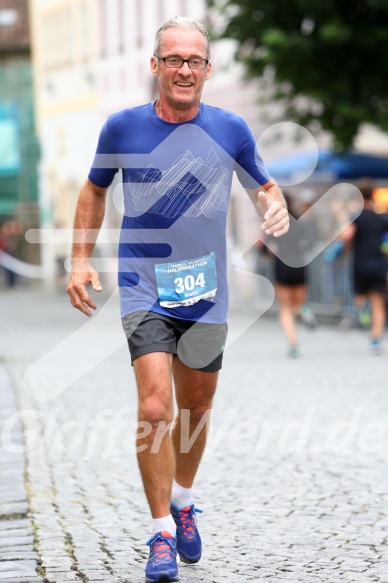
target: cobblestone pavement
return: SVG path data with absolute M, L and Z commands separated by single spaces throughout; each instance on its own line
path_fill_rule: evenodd
M 282 335 L 274 318 L 261 318 L 226 350 L 207 450 L 197 478 L 195 502 L 203 511 L 198 520 L 205 548 L 200 564 L 180 567 L 181 581 L 210 583 L 252 581 L 322 583 L 388 581 L 388 497 L 387 430 L 388 416 L 387 343 L 385 354 L 373 357 L 367 350 L 367 332 L 355 330 L 346 333 L 333 326 L 322 326 L 315 332 L 300 329 L 302 357 L 288 360 Z M 66 296 L 21 291 L 0 294 L 0 362 L 2 451 L 0 459 L 0 581 L 59 583 L 69 582 L 142 583 L 150 523 L 133 447 L 136 400 L 134 379 L 114 300 L 104 306 L 100 319 L 87 320 L 69 306 Z M 231 315 L 230 326 L 249 325 L 249 315 Z M 97 356 L 87 372 L 93 353 Z

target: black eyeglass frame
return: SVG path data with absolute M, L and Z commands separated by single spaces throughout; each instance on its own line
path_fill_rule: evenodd
M 203 70 L 206 68 L 210 61 L 210 59 L 206 59 L 197 57 L 193 57 L 189 59 L 184 59 L 180 57 L 173 56 L 167 57 L 161 57 L 157 55 L 154 55 L 158 60 L 162 60 L 167 68 L 172 68 L 177 69 L 181 68 L 184 64 L 185 63 L 187 63 L 189 68 L 193 70 Z M 178 59 L 183 62 L 177 67 L 172 67 L 166 64 L 166 60 L 172 58 Z M 198 68 L 194 68 L 190 66 L 190 61 L 193 60 L 197 60 L 204 61 L 205 63 L 204 67 Z

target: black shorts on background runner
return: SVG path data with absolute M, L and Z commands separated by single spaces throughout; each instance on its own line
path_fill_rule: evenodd
M 274 272 L 275 282 L 282 285 L 294 287 L 297 286 L 306 285 L 306 271 L 304 267 L 291 267 L 285 264 L 277 258 L 275 258 L 275 267 Z
M 356 273 L 354 275 L 354 290 L 357 295 L 365 295 L 369 293 L 374 291 L 379 293 L 385 295 L 387 288 L 387 276 L 386 272 L 381 272 L 372 274 Z
M 132 361 L 145 354 L 155 352 L 166 352 L 179 356 L 180 360 L 188 367 L 206 372 L 215 372 L 221 369 L 224 349 L 227 335 L 227 323 L 218 324 L 189 321 L 165 316 L 155 312 L 138 311 L 122 318 L 122 323 L 127 339 Z

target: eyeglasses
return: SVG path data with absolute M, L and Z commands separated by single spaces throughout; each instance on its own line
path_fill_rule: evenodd
M 200 70 L 205 69 L 209 62 L 209 59 L 197 58 L 184 59 L 180 57 L 175 57 L 175 56 L 163 58 L 155 55 L 158 59 L 163 61 L 166 67 L 178 69 L 182 67 L 186 62 L 190 69 Z

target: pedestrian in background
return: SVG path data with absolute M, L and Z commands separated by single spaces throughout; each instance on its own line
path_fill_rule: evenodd
M 13 218 L 8 218 L 0 227 L 0 251 L 3 251 L 12 261 L 12 258 L 19 258 L 21 254 L 22 230 L 22 226 L 20 222 Z M 9 288 L 14 288 L 18 283 L 18 276 L 12 267 L 7 266 L 3 266 L 5 276 L 6 286 Z
M 206 442 L 206 426 L 200 427 L 189 452 L 182 451 L 180 442 L 183 423 L 188 423 L 187 431 L 191 437 L 204 417 L 211 409 L 225 344 L 228 295 L 226 276 L 226 215 L 234 170 L 256 206 L 264 216 L 262 227 L 266 233 L 278 236 L 287 232 L 289 219 L 282 193 L 267 172 L 257 151 L 256 140 L 243 119 L 232 113 L 202 104 L 202 89 L 212 70 L 209 35 L 203 25 L 187 18 L 177 17 L 164 23 L 157 33 L 150 71 L 158 81 L 159 97 L 155 102 L 122 111 L 109 117 L 100 134 L 96 161 L 78 199 L 75 222 L 77 237 L 73 244 L 72 267 L 68 291 L 73 306 L 89 316 L 96 306 L 84 287 L 91 283 L 95 291 L 102 291 L 99 276 L 90 263 L 94 242 L 87 234 L 99 230 L 104 216 L 106 192 L 119 168 L 122 172 L 125 207 L 119 249 L 119 280 L 122 322 L 128 341 L 138 389 L 138 421 L 150 428 L 150 432 L 137 438 L 138 463 L 152 518 L 149 559 L 146 568 L 146 581 L 178 581 L 177 553 L 185 563 L 195 563 L 201 558 L 201 542 L 196 523 L 192 492 L 193 484 Z M 173 421 L 173 382 L 178 412 L 171 435 L 169 429 Z M 152 448 L 160 426 L 167 427 L 157 447 Z M 142 156 L 150 154 L 154 157 L 140 168 Z M 133 154 L 137 163 L 125 165 Z M 182 411 L 190 412 L 189 419 L 184 421 Z
M 384 243 L 388 227 L 388 213 L 376 214 L 373 196 L 373 184 L 366 180 L 360 183 L 359 187 L 364 200 L 364 207 L 362 211 L 346 229 L 341 236 L 342 241 L 353 249 L 353 280 L 356 308 L 361 311 L 369 301 L 371 315 L 370 338 L 370 348 L 373 354 L 380 354 L 382 350 L 382 339 L 386 318 L 387 272 L 388 267 L 387 256 L 384 250 Z
M 315 328 L 317 324 L 316 318 L 307 304 L 308 278 L 307 269 L 305 265 L 306 254 L 311 244 L 311 227 L 303 218 L 299 218 L 294 199 L 289 195 L 284 193 L 290 215 L 296 220 L 291 220 L 290 227 L 287 233 L 279 239 L 275 239 L 271 236 L 266 238 L 263 252 L 268 253 L 273 257 L 274 267 L 274 285 L 276 298 L 278 303 L 279 321 L 288 343 L 288 355 L 292 358 L 298 357 L 300 353 L 298 344 L 297 327 L 296 319 L 300 318 L 310 328 Z

